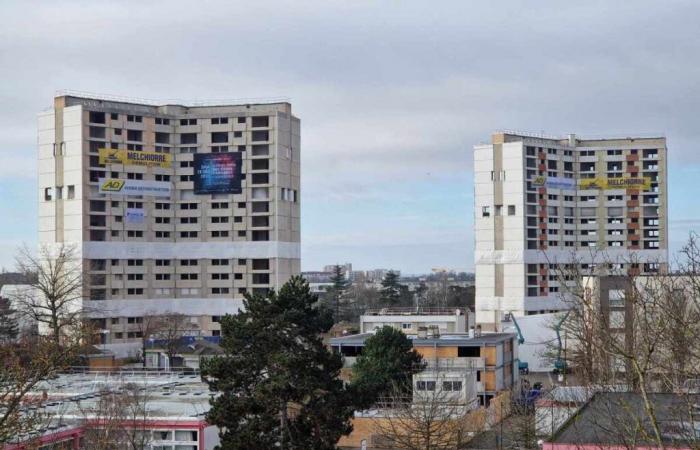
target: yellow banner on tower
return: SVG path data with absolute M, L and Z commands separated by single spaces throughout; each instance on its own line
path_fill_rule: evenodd
M 603 190 L 622 189 L 634 189 L 649 190 L 651 187 L 651 178 L 647 177 L 618 177 L 616 178 L 595 178 L 579 179 L 578 185 L 579 189 L 599 189 Z
M 147 151 L 99 148 L 99 164 L 114 164 L 133 165 L 151 167 L 171 168 L 172 164 L 172 156 L 168 153 L 151 152 Z

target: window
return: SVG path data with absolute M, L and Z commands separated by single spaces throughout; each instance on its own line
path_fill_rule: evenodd
M 155 261 L 155 265 L 158 266 L 170 266 L 170 260 L 164 259 L 156 259 Z
M 510 216 L 514 216 L 516 213 L 516 206 L 514 205 L 508 205 L 508 215 Z
M 443 381 L 443 385 L 442 389 L 445 391 L 453 391 L 457 392 L 462 390 L 462 382 L 460 381 Z
M 193 119 L 189 118 L 191 119 L 180 119 L 180 124 L 181 126 L 196 125 L 197 123 L 197 119 Z
M 158 210 L 169 210 L 170 208 L 170 204 L 168 203 L 155 202 L 155 209 Z
M 214 287 L 212 288 L 211 289 L 211 293 L 214 294 L 229 294 L 230 289 L 227 287 Z
M 143 295 L 143 288 L 128 288 L 127 291 L 127 295 Z
M 180 223 L 183 224 L 194 224 L 198 223 L 198 218 L 196 217 L 181 217 L 180 219 Z
M 127 274 L 127 280 L 133 281 L 137 281 L 143 280 L 143 274 L 129 273 L 131 274 Z
M 181 273 L 180 276 L 180 280 L 197 280 L 198 278 L 198 274 L 196 273 Z
M 226 273 L 212 273 L 211 275 L 211 279 L 214 280 L 229 280 L 230 278 L 230 274 Z
M 402 323 L 401 326 L 401 328 L 405 330 L 409 330 L 412 329 L 412 323 Z
M 183 210 L 194 210 L 198 209 L 198 204 L 196 203 L 180 203 L 180 209 Z
M 241 124 L 245 124 L 246 122 L 246 117 L 237 117 L 237 123 Z
M 215 202 L 211 203 L 211 208 L 214 209 L 227 209 L 229 208 L 229 204 L 226 202 Z
M 127 233 L 127 237 L 138 238 L 142 238 L 143 236 L 143 231 L 137 230 L 128 230 Z
M 52 194 L 53 188 L 49 187 L 48 188 L 44 188 L 44 200 L 47 201 L 51 201 L 52 199 Z
M 170 238 L 171 234 L 169 231 L 156 231 L 155 233 L 155 237 L 158 238 Z
M 141 259 L 128 259 L 127 261 L 127 265 L 130 266 L 143 266 L 143 260 Z
M 212 132 L 211 135 L 211 142 L 214 143 L 227 143 L 228 141 L 228 133 L 226 132 Z
M 132 122 L 141 123 L 142 121 L 142 116 L 138 115 L 127 115 L 127 120 L 128 122 Z
M 222 265 L 220 266 L 227 265 L 225 266 L 229 265 L 229 260 L 227 259 L 212 259 L 211 262 L 212 265 L 216 265 L 217 266 Z
M 170 175 L 160 174 L 156 174 L 155 176 L 155 180 L 158 181 L 170 181 Z
M 229 235 L 229 231 L 223 230 L 218 230 L 216 231 L 212 231 L 211 233 L 211 237 L 214 238 L 228 237 Z
M 252 127 L 268 127 L 269 125 L 269 117 L 267 116 L 255 116 L 253 117 L 252 118 Z
M 182 259 L 184 260 L 180 260 L 180 266 L 197 266 L 198 264 L 198 260 L 194 259 Z
M 483 206 L 482 209 L 482 217 L 490 217 L 490 207 L 488 206 Z
M 110 119 L 113 120 L 118 120 L 119 118 L 119 114 L 117 113 L 110 113 Z
M 142 131 L 138 130 L 127 130 L 127 141 L 142 141 Z
M 266 129 L 265 131 L 254 131 L 250 134 L 252 134 L 252 141 L 268 141 L 269 139 L 269 133 Z
M 180 237 L 183 238 L 197 238 L 198 236 L 198 232 L 194 231 L 184 231 L 180 232 Z
M 196 144 L 197 142 L 197 134 L 195 133 L 184 133 L 180 134 L 180 143 L 183 144 Z
M 416 389 L 419 391 L 433 391 L 435 390 L 436 382 L 434 381 L 418 381 L 416 384 Z
M 166 118 L 160 118 L 156 117 L 155 120 L 155 124 L 158 125 L 168 125 L 170 124 L 170 120 Z
M 127 179 L 138 180 L 143 180 L 143 174 L 141 173 L 127 173 Z

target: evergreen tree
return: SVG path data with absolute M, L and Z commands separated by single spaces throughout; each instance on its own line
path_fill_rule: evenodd
M 212 402 L 212 407 L 207 416 L 207 421 L 221 429 L 220 449 L 268 450 L 274 448 L 285 450 L 313 449 L 318 450 L 335 449 L 338 439 L 351 431 L 350 419 L 355 408 L 354 397 L 338 378 L 342 363 L 341 357 L 328 351 L 319 335 L 329 330 L 333 323 L 330 312 L 316 307 L 317 297 L 311 293 L 307 282 L 300 277 L 294 277 L 277 292 L 270 292 L 267 297 L 256 295 L 246 295 L 244 311 L 235 316 L 227 315 L 222 320 L 222 347 L 225 354 L 203 361 L 202 374 L 212 390 L 221 393 Z
M 340 306 L 341 300 L 348 288 L 350 284 L 346 278 L 342 268 L 340 265 L 335 265 L 333 269 L 333 274 L 330 280 L 332 283 L 329 293 L 332 306 L 335 312 L 334 317 L 336 322 L 340 320 Z
M 362 408 L 370 408 L 376 401 L 391 396 L 398 388 L 410 396 L 412 384 L 412 375 L 418 372 L 424 368 L 422 356 L 416 352 L 410 339 L 401 331 L 389 326 L 384 326 L 373 335 L 366 340 L 362 353 L 358 356 L 353 369 L 353 376 L 351 388 L 355 391 Z
M 399 283 L 399 278 L 398 274 L 392 271 L 389 271 L 381 282 L 382 288 L 380 292 L 382 302 L 388 306 L 394 306 L 398 305 L 401 299 L 401 286 Z

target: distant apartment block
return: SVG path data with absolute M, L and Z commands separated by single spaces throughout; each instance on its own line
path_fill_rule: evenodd
M 278 287 L 300 271 L 300 122 L 289 103 L 194 106 L 146 104 L 68 95 L 55 97 L 54 108 L 38 115 L 39 244 L 72 244 L 79 249 L 85 274 L 84 304 L 103 333 L 105 344 L 134 344 L 142 338 L 143 316 L 176 311 L 191 317 L 192 333 L 212 337 L 220 335 L 219 317 L 239 310 L 244 293 L 264 293 Z
M 564 290 L 556 271 L 564 265 L 575 264 L 585 270 L 593 268 L 600 273 L 606 273 L 605 262 L 614 265 L 613 269 L 638 274 L 654 273 L 663 268 L 668 261 L 667 206 L 667 146 L 664 137 L 648 138 L 634 137 L 599 139 L 583 139 L 571 134 L 567 139 L 506 132 L 493 134 L 492 143 L 474 146 L 475 209 L 476 321 L 486 326 L 497 327 L 507 312 L 518 316 L 558 311 L 567 307 L 561 296 Z

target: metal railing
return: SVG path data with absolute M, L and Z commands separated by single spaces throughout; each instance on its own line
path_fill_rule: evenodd
M 444 307 L 387 307 L 385 308 L 373 308 L 365 310 L 364 315 L 433 315 L 465 315 L 466 311 L 466 308 Z
M 161 100 L 105 94 L 94 93 L 74 90 L 63 89 L 55 91 L 55 96 L 68 96 L 99 100 L 138 104 L 153 106 L 176 105 L 191 107 L 223 106 L 234 104 L 276 103 L 287 102 L 291 100 L 289 97 L 274 97 L 244 98 L 213 100 L 197 100 L 193 101 L 180 99 L 165 99 Z

